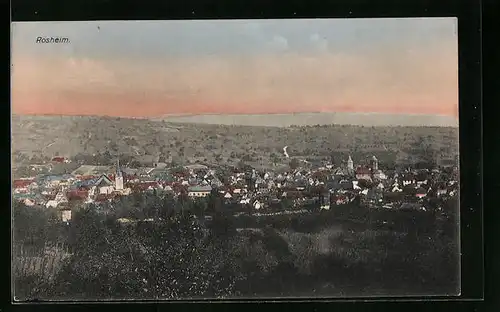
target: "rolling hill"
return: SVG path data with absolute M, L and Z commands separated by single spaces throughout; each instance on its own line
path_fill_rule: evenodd
M 343 113 L 306 113 L 284 114 L 229 115 L 225 114 L 199 115 L 169 115 L 157 119 L 171 122 L 213 124 L 230 125 L 259 126 L 271 126 L 278 127 L 301 126 L 324 125 L 346 125 L 369 126 L 408 126 L 417 127 L 421 126 L 440 127 L 458 127 L 458 120 L 452 116 L 432 115 L 385 114 L 379 113 Z

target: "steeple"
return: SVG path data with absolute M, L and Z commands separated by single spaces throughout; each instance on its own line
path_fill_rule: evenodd
M 123 190 L 123 176 L 120 167 L 119 160 L 118 158 L 117 162 L 115 180 L 115 189 L 118 190 Z
M 377 169 L 378 171 L 378 159 L 374 156 L 372 156 L 372 170 L 376 171 Z
M 347 168 L 350 170 L 354 170 L 353 160 L 352 159 L 350 155 L 349 156 L 347 163 Z
M 122 177 L 122 174 L 119 161 L 119 159 L 118 157 L 116 168 L 116 177 Z

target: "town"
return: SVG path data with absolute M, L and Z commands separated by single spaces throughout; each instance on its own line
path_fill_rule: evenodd
M 342 166 L 334 166 L 329 160 L 319 161 L 313 164 L 293 158 L 289 160 L 289 167 L 276 170 L 261 171 L 248 166 L 211 166 L 203 164 L 177 165 L 173 167 L 166 163 L 154 163 L 149 167 L 130 168 L 121 164 L 118 158 L 114 166 L 98 166 L 82 164 L 69 174 L 56 175 L 50 173 L 52 166 L 72 162 L 70 158 L 55 156 L 49 163 L 29 166 L 33 176 L 20 178 L 13 181 L 13 199 L 27 206 L 41 206 L 57 211 L 62 222 L 71 223 L 73 207 L 80 206 L 107 207 L 121 197 L 141 193 L 152 193 L 162 198 L 166 196 L 176 199 L 185 196 L 197 201 L 210 195 L 220 197 L 224 206 L 236 216 L 245 213 L 256 216 L 307 212 L 313 210 L 334 210 L 338 207 L 355 202 L 368 209 L 441 211 L 443 202 L 458 195 L 459 188 L 457 167 L 384 169 L 375 156 L 370 157 L 362 163 L 356 165 L 351 157 L 342 161 Z M 122 218 L 121 221 L 133 221 L 128 218 Z

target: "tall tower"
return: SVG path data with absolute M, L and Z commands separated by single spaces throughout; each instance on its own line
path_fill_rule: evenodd
M 117 163 L 115 179 L 115 189 L 118 190 L 123 190 L 123 176 L 120 168 L 119 159 L 118 159 Z
M 372 170 L 376 171 L 377 169 L 378 171 L 378 159 L 374 156 L 372 156 Z
M 353 160 L 352 159 L 350 155 L 349 156 L 347 163 L 347 168 L 350 170 L 354 170 Z

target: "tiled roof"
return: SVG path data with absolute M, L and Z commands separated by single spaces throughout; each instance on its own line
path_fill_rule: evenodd
M 371 174 L 371 172 L 369 168 L 364 167 L 360 167 L 356 169 L 356 174 Z
M 212 187 L 210 186 L 192 186 L 188 188 L 189 193 L 190 192 L 208 192 L 212 190 Z

